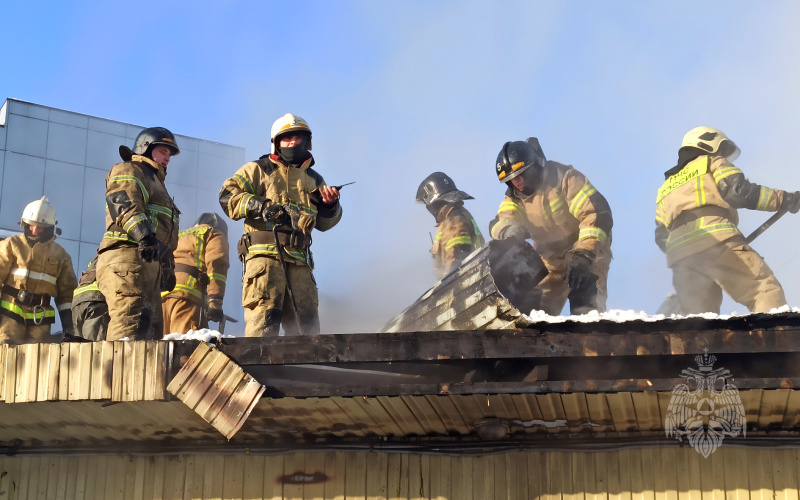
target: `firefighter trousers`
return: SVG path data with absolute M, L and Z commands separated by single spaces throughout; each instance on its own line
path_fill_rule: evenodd
M 288 293 L 284 271 L 278 259 L 267 256 L 250 256 L 246 262 L 243 283 L 243 297 L 242 302 L 246 324 L 245 337 L 277 336 L 281 325 L 286 335 L 317 335 L 320 331 L 318 310 L 319 306 L 318 290 L 310 267 L 304 264 L 287 264 L 289 277 L 297 305 L 300 326 L 302 331 L 298 331 L 297 324 L 292 303 Z
M 37 343 L 48 343 L 53 342 L 53 337 L 51 334 L 51 324 L 41 325 L 33 325 L 27 326 L 7 316 L 0 316 L 0 343 L 14 344 Z
M 571 291 L 565 279 L 565 275 L 571 252 L 562 257 L 554 259 L 542 259 L 549 273 L 537 287 L 542 293 L 540 309 L 549 315 L 554 316 L 560 315 L 566 303 Z M 607 292 L 607 279 L 612 257 L 609 238 L 604 246 L 597 250 L 595 260 L 591 267 L 591 272 L 598 277 L 596 284 L 596 295 L 590 307 L 600 312 L 606 312 Z M 573 314 L 583 313 L 589 311 L 577 311 Z M 571 307 L 574 310 L 574 304 L 570 303 Z
M 98 286 L 106 299 L 110 318 L 106 337 L 108 341 L 126 338 L 133 340 L 160 339 L 162 335 L 162 319 L 160 290 L 161 284 L 161 267 L 159 261 L 145 262 L 140 258 L 137 247 L 125 246 L 105 250 L 99 254 L 97 262 L 97 276 Z
M 683 314 L 720 313 L 723 289 L 735 301 L 747 307 L 750 312 L 768 312 L 772 309 L 786 305 L 784 290 L 771 270 L 760 255 L 747 244 L 742 237 L 735 237 L 696 254 L 683 258 L 673 264 L 673 282 Z
M 185 334 L 190 330 L 196 330 L 208 328 L 208 321 L 202 315 L 202 305 L 183 298 L 166 296 L 163 300 L 162 304 L 163 316 L 163 329 L 164 335 L 175 333 Z
M 72 314 L 73 312 L 73 325 L 75 334 L 89 340 L 96 341 L 102 341 L 106 340 L 106 334 L 109 321 L 109 317 L 108 308 L 105 301 L 85 301 L 78 303 L 73 303 Z

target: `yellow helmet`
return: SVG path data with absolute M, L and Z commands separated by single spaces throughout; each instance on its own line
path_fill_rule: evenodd
M 722 131 L 709 127 L 701 126 L 693 129 L 686 133 L 683 139 L 681 147 L 690 147 L 697 148 L 712 154 L 720 154 L 732 162 L 736 160 L 740 154 L 740 150 L 733 141 L 728 138 Z
M 311 150 L 311 130 L 307 122 L 302 118 L 291 113 L 287 113 L 274 122 L 271 129 L 271 154 L 276 154 L 276 138 L 280 135 L 294 131 L 306 131 L 309 135 L 309 139 L 308 150 Z

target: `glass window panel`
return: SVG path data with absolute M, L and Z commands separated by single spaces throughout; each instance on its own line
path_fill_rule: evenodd
M 107 172 L 96 169 L 86 168 L 84 173 L 83 202 L 81 233 L 81 240 L 85 242 L 90 242 L 96 245 L 99 244 L 105 231 L 105 220 L 106 214 L 105 193 L 106 191 L 105 180 Z
M 181 151 L 181 155 L 183 155 L 185 151 L 198 151 L 199 143 L 197 139 L 181 135 L 177 135 L 176 138 L 178 144 Z
M 125 138 L 120 136 L 89 130 L 87 140 L 86 166 L 97 168 L 103 170 L 109 170 L 115 164 L 122 161 L 119 155 L 119 146 L 127 142 Z
M 97 251 L 98 245 L 90 243 L 80 242 L 80 254 L 77 260 L 76 266 L 77 270 L 76 275 L 79 279 L 80 273 L 87 269 L 90 261 L 97 255 Z
M 145 127 L 134 125 L 128 124 L 126 128 L 126 137 L 128 140 L 129 146 L 132 149 L 135 142 L 135 139 L 138 135 Z
M 50 122 L 47 138 L 47 157 L 55 160 L 83 165 L 86 159 L 87 129 L 74 127 Z
M 47 141 L 47 134 L 48 122 L 41 120 L 15 115 L 9 115 L 6 127 L 7 129 L 6 150 L 39 157 L 44 157 L 46 153 Z
M 6 151 L 2 187 L 0 194 L 0 227 L 8 229 L 17 229 L 22 211 L 27 204 L 41 198 L 43 194 L 45 165 L 45 159 Z
M 196 195 L 196 205 L 195 210 L 199 217 L 200 214 L 207 212 L 211 212 L 216 213 L 224 218 L 230 229 L 233 224 L 237 224 L 237 222 L 229 219 L 223 212 L 219 203 L 219 191 L 203 190 L 197 190 Z
M 63 231 L 62 237 L 76 240 L 80 239 L 81 231 L 81 219 L 83 202 L 84 174 L 85 167 L 51 160 L 47 160 L 46 164 L 44 184 L 44 193 L 55 207 L 58 219 L 58 225 Z
M 88 116 L 76 113 L 52 108 L 50 109 L 49 120 L 52 122 L 83 128 L 88 128 Z

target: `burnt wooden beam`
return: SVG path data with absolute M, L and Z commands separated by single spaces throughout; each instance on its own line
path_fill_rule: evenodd
M 776 318 L 767 318 L 760 324 L 751 318 L 744 322 L 738 319 L 680 323 L 635 321 L 606 325 L 573 323 L 569 325 L 549 324 L 530 329 L 483 331 L 408 332 L 403 333 L 322 335 L 307 337 L 244 338 L 226 339 L 219 349 L 241 365 L 334 363 L 513 358 L 562 358 L 566 357 L 663 356 L 710 353 L 714 354 L 735 353 L 800 352 L 800 315 L 774 315 L 784 318 L 776 323 Z M 704 326 L 700 330 L 691 326 Z

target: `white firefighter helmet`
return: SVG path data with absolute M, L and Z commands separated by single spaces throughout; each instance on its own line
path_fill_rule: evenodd
M 275 121 L 271 128 L 271 154 L 276 154 L 276 137 L 292 131 L 304 131 L 308 133 L 309 139 L 308 150 L 311 150 L 311 130 L 307 122 L 302 118 L 291 113 L 287 113 Z
M 30 203 L 24 208 L 21 218 L 21 224 L 35 225 L 40 226 L 55 226 L 57 222 L 56 210 L 45 195 L 41 199 Z
M 686 133 L 683 139 L 681 147 L 690 147 L 697 148 L 712 154 L 720 154 L 732 162 L 739 158 L 740 150 L 733 141 L 728 138 L 722 131 L 709 127 L 701 126 L 693 129 Z

